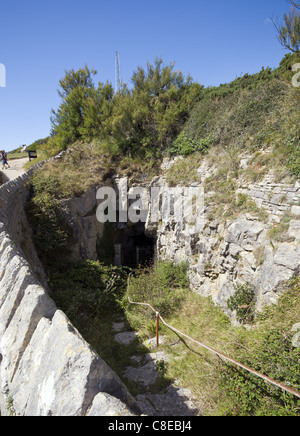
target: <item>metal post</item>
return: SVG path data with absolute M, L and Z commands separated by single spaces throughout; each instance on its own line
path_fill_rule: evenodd
M 156 347 L 158 350 L 159 344 L 159 312 L 156 312 Z

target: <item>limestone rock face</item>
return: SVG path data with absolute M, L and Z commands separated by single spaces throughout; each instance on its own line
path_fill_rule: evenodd
M 30 172 L 18 179 L 0 187 L 0 362 L 0 416 L 12 415 L 23 416 L 66 416 L 105 415 L 112 412 L 121 415 L 133 415 L 131 409 L 136 407 L 135 401 L 119 378 L 93 350 L 72 325 L 68 319 L 57 307 L 37 278 L 37 274 L 44 277 L 33 246 L 21 242 L 26 235 L 22 234 L 21 229 L 26 227 L 26 219 L 24 207 L 28 193 L 25 183 L 29 179 Z M 30 265 L 19 245 L 31 247 Z M 81 213 L 91 207 L 87 199 Z
M 96 211 L 97 205 L 96 194 L 97 188 L 91 189 L 81 197 L 77 197 L 63 201 L 61 207 L 62 213 L 67 223 L 70 227 L 72 229 L 74 242 L 72 248 L 72 256 L 76 259 L 86 259 L 97 260 L 97 243 L 98 237 L 103 233 L 103 224 L 99 223 L 96 217 Z
M 275 303 L 282 290 L 282 285 L 295 275 L 299 275 L 300 262 L 299 251 L 300 230 L 299 212 L 300 188 L 297 184 L 293 186 L 281 184 L 274 184 L 268 178 L 264 183 L 243 187 L 237 191 L 248 195 L 255 200 L 258 206 L 268 211 L 269 218 L 268 222 L 261 222 L 259 218 L 253 214 L 247 213 L 236 218 L 224 220 L 219 217 L 208 220 L 205 213 L 209 208 L 209 193 L 205 197 L 201 225 L 195 226 L 185 222 L 177 222 L 175 218 L 176 212 L 176 200 L 168 223 L 151 221 L 153 204 L 149 204 L 149 214 L 146 226 L 146 232 L 157 237 L 157 254 L 158 258 L 188 263 L 190 280 L 192 289 L 204 296 L 210 296 L 216 304 L 221 305 L 228 314 L 232 315 L 227 307 L 227 301 L 234 293 L 236 284 L 250 283 L 255 288 L 257 299 L 257 311 L 261 310 L 267 305 Z M 285 237 L 282 242 L 269 240 L 269 231 L 280 223 L 284 214 L 291 217 Z M 153 179 L 151 186 L 159 187 L 162 193 L 167 193 L 169 188 L 164 177 Z M 207 169 L 203 166 L 200 174 L 203 181 L 206 177 Z

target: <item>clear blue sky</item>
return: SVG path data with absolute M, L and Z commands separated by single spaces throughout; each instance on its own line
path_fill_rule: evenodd
M 0 148 L 11 150 L 23 144 L 29 144 L 37 139 L 47 137 L 50 131 L 50 113 L 52 108 L 56 109 L 60 102 L 57 92 L 59 81 L 69 69 L 78 69 L 86 64 L 98 71 L 96 82 L 110 80 L 114 85 L 114 58 L 116 49 L 120 52 L 121 64 L 121 75 L 124 82 L 129 82 L 133 72 L 139 65 L 145 66 L 148 61 L 153 62 L 156 56 L 161 56 L 165 63 L 175 61 L 177 70 L 191 75 L 193 79 L 206 86 L 229 82 L 242 74 L 258 72 L 262 66 L 276 68 L 286 52 L 279 45 L 270 17 L 280 17 L 290 8 L 284 0 L 216 0 L 212 2 L 205 0 L 54 0 L 2 0 L 0 11 L 0 62 L 6 66 L 6 88 L 0 88 Z

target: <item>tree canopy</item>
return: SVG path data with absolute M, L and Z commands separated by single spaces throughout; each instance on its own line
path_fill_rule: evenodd
M 273 22 L 277 32 L 277 36 L 279 41 L 283 47 L 295 53 L 300 52 L 300 13 L 299 11 L 300 7 L 300 3 L 296 2 L 292 0 L 286 0 L 291 6 L 289 13 L 285 13 L 283 17 L 283 23 L 276 23 L 273 19 Z
M 59 95 L 62 101 L 57 111 L 52 111 L 52 127 L 50 144 L 54 150 L 65 149 L 77 140 L 81 139 L 89 141 L 95 138 L 103 140 L 109 147 L 122 153 L 132 153 L 144 156 L 160 155 L 163 150 L 171 146 L 173 141 L 181 131 L 193 107 L 198 100 L 203 86 L 193 82 L 190 76 L 185 78 L 182 73 L 174 69 L 174 64 L 164 65 L 160 58 L 156 58 L 153 64 L 148 63 L 146 69 L 140 67 L 133 73 L 130 87 L 124 83 L 119 92 L 115 93 L 110 82 L 105 84 L 100 82 L 96 88 L 93 79 L 97 72 L 85 66 L 77 71 L 69 70 L 60 82 Z

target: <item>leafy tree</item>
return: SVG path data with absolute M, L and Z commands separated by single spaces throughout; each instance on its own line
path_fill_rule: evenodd
M 169 147 L 182 129 L 194 104 L 200 99 L 200 92 L 203 87 L 193 82 L 190 77 L 184 78 L 182 73 L 174 70 L 174 64 L 164 65 L 162 59 L 156 58 L 153 66 L 148 62 L 146 70 L 140 67 L 133 74 L 131 81 L 133 85 L 131 89 L 125 84 L 115 96 L 111 83 L 100 83 L 96 89 L 92 78 L 96 74 L 96 70 L 89 70 L 87 66 L 76 71 L 67 71 L 65 76 L 60 82 L 60 88 L 59 92 L 62 102 L 57 111 L 52 111 L 52 137 L 47 146 L 56 152 L 66 148 L 80 138 L 90 142 L 94 138 L 102 139 L 114 153 L 133 153 L 143 157 L 152 156 L 160 156 L 163 150 Z
M 300 8 L 300 3 L 296 2 L 292 0 L 287 0 L 288 3 L 292 5 L 292 6 L 288 14 L 286 12 L 283 17 L 283 24 L 277 23 L 273 20 L 273 23 L 276 29 L 279 41 L 283 47 L 295 53 L 300 52 L 300 13 L 296 10 Z
M 96 136 L 101 136 L 104 122 L 111 114 L 110 106 L 113 98 L 113 87 L 108 83 L 100 83 L 97 89 L 93 82 L 93 77 L 97 74 L 96 70 L 91 70 L 86 66 L 77 71 L 71 70 L 67 72 L 64 78 L 59 81 L 61 90 L 57 91 L 62 99 L 62 102 L 57 111 L 52 110 L 52 128 L 51 135 L 55 138 L 55 142 L 59 144 L 60 149 L 64 149 L 72 143 L 81 138 L 89 140 Z
M 58 95 L 62 98 L 62 102 L 57 111 L 52 110 L 52 115 L 51 120 L 52 124 L 51 137 L 56 136 L 55 140 L 59 143 L 62 149 L 66 148 L 67 146 L 81 137 L 80 128 L 84 123 L 84 118 L 83 111 L 86 99 L 89 97 L 91 90 L 94 90 L 94 85 L 91 78 L 96 74 L 95 70 L 90 71 L 86 65 L 85 67 L 75 72 L 74 70 L 67 71 L 65 77 L 59 81 L 61 90 L 58 90 Z
M 154 64 L 147 63 L 147 71 L 140 66 L 133 74 L 131 81 L 133 85 L 132 91 L 125 85 L 116 98 L 113 115 L 112 126 L 112 135 L 116 140 L 121 151 L 132 152 L 144 155 L 160 155 L 163 150 L 170 146 L 175 138 L 180 132 L 194 104 L 198 100 L 201 86 L 193 82 L 189 76 L 185 79 L 182 73 L 174 70 L 174 64 L 164 65 L 160 58 L 156 58 Z
M 112 115 L 113 106 L 114 90 L 111 84 L 107 82 L 104 84 L 100 82 L 97 89 L 91 88 L 83 103 L 83 125 L 78 129 L 84 140 L 90 141 L 94 138 L 99 138 L 104 139 L 110 133 L 109 126 L 109 120 Z

